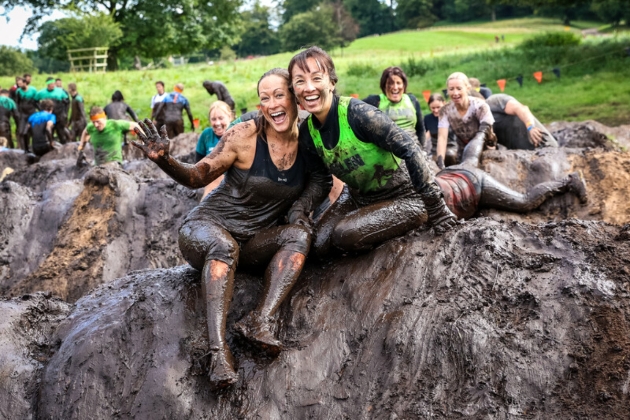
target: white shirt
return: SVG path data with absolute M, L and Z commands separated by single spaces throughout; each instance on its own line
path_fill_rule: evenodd
M 156 94 L 152 97 L 151 102 L 151 109 L 153 109 L 155 105 L 156 104 L 161 102 L 165 99 L 168 94 L 167 92 L 166 92 L 161 95 L 160 94 Z

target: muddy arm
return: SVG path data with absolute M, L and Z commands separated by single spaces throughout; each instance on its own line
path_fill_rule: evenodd
M 184 107 L 189 118 L 191 127 L 191 131 L 195 131 L 194 123 L 193 120 L 193 116 L 191 112 L 190 105 L 187 101 Z
M 137 115 L 132 108 L 127 105 L 126 112 L 127 113 L 131 116 L 134 122 L 138 122 L 138 118 Z

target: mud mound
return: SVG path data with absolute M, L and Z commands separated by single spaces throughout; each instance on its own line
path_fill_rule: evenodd
M 571 148 L 602 148 L 605 150 L 615 150 L 618 146 L 603 133 L 591 124 L 587 123 L 579 123 L 572 126 L 564 128 L 551 132 L 558 141 L 559 146 Z
M 437 239 L 425 231 L 386 244 L 368 254 L 334 261 L 322 267 L 309 266 L 279 314 L 279 335 L 288 348 L 275 361 L 258 358 L 246 344 L 227 336 L 239 362 L 239 383 L 228 393 L 211 392 L 206 374 L 208 353 L 198 273 L 185 267 L 135 273 L 102 287 L 77 302 L 76 309 L 56 332 L 61 345 L 44 372 L 38 409 L 42 418 L 218 418 L 542 418 L 624 418 L 628 411 L 627 381 L 630 359 L 628 272 L 630 241 L 615 241 L 622 229 L 599 222 L 568 221 L 535 226 L 496 222 L 485 218 L 466 223 L 455 231 Z M 239 273 L 227 329 L 254 306 L 260 287 L 260 280 Z
M 152 180 L 144 182 L 115 167 L 96 167 L 87 172 L 83 185 L 76 182 L 59 183 L 45 194 L 40 202 L 29 190 L 15 183 L 6 183 L 8 190 L 0 197 L 10 205 L 4 211 L 18 222 L 7 233 L 8 242 L 4 249 L 0 248 L 0 256 L 7 255 L 0 263 L 3 275 L 0 279 L 0 290 L 13 296 L 43 290 L 70 301 L 75 301 L 96 286 L 124 275 L 131 270 L 174 266 L 183 263 L 177 244 L 177 231 L 183 218 L 197 203 L 195 192 L 180 186 L 171 180 Z
M 566 147 L 599 147 L 596 145 L 602 141 L 600 133 L 608 137 L 608 147 L 616 148 L 620 147 L 630 150 L 630 125 L 624 125 L 616 127 L 608 127 L 596 121 L 590 120 L 583 122 L 553 122 L 546 127 L 562 142 L 572 142 L 574 139 L 581 142 L 586 140 L 586 146 L 579 146 L 576 144 L 572 144 Z M 592 143 L 588 143 L 589 135 Z
M 481 168 L 511 188 L 520 192 L 524 192 L 535 185 L 553 179 L 560 179 L 574 171 L 583 171 L 590 200 L 586 206 L 581 206 L 574 194 L 564 194 L 548 200 L 536 211 L 523 215 L 495 210 L 482 209 L 478 214 L 491 216 L 497 219 L 510 220 L 538 223 L 552 220 L 560 221 L 570 217 L 585 220 L 601 220 L 616 224 L 624 224 L 630 222 L 630 202 L 625 198 L 630 197 L 630 154 L 626 152 L 605 152 L 600 149 L 591 150 L 563 148 L 545 148 L 535 151 L 487 151 L 483 153 Z
M 52 299 L 43 294 L 37 294 L 12 300 L 0 299 L 0 417 L 4 419 L 29 419 L 34 417 L 40 377 L 44 364 L 50 356 L 51 340 L 52 333 L 58 325 L 60 321 L 66 317 L 70 311 L 71 306 L 57 299 Z

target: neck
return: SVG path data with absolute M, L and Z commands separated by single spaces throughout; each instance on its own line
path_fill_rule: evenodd
M 323 107 L 321 111 L 315 114 L 313 114 L 320 124 L 324 124 L 325 121 L 330 110 L 332 106 L 333 100 L 331 95 L 331 97 L 330 102 Z
M 268 141 L 272 141 L 276 143 L 288 144 L 293 142 L 297 142 L 299 132 L 296 119 L 292 126 L 291 130 L 286 131 L 281 133 L 274 130 L 273 128 L 269 127 L 266 128 L 265 133 Z
M 459 110 L 466 110 L 469 108 L 470 102 L 468 97 L 466 97 L 460 104 L 456 104 L 456 108 Z

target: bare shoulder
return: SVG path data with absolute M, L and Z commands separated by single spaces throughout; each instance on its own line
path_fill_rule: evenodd
M 248 150 L 255 144 L 256 138 L 256 126 L 254 121 L 246 121 L 235 125 L 226 132 L 221 141 L 226 147 L 236 152 Z

